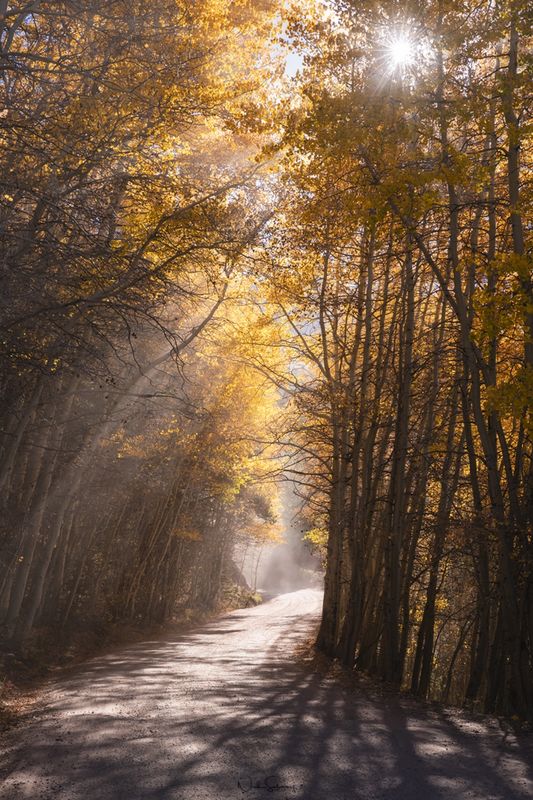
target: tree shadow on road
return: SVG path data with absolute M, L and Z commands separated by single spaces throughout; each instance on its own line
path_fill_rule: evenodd
M 533 752 L 531 743 L 505 736 L 496 724 L 451 712 L 440 713 L 407 699 L 346 690 L 331 676 L 319 674 L 289 655 L 309 630 L 311 618 L 302 614 L 287 617 L 288 629 L 265 651 L 260 635 L 255 646 L 248 612 L 236 612 L 216 623 L 164 642 L 141 643 L 89 663 L 82 671 L 62 681 L 61 692 L 50 686 L 46 705 L 26 731 L 24 745 L 14 731 L 3 762 L 7 781 L 0 793 L 2 800 L 34 797 L 96 800 L 156 798 L 163 800 L 186 800 L 275 797 L 279 800 L 467 800 L 520 800 L 531 797 Z M 236 657 L 241 636 L 246 636 L 246 645 Z M 32 795 L 32 785 L 42 789 Z

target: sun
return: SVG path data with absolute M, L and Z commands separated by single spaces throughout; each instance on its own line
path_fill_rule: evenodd
M 403 70 L 414 63 L 415 55 L 415 48 L 413 43 L 407 34 L 398 34 L 391 37 L 386 44 L 386 55 L 391 71 Z
M 431 47 L 419 24 L 405 20 L 396 24 L 391 21 L 388 25 L 381 28 L 376 37 L 376 65 L 379 82 L 383 83 L 390 79 L 398 78 L 402 81 L 407 78 L 411 82 L 419 72 L 427 66 L 431 59 Z

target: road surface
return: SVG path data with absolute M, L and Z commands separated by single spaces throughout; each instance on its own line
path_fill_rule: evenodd
M 533 758 L 531 744 L 504 733 L 495 721 L 476 721 L 457 712 L 439 713 L 410 701 L 346 690 L 333 679 L 312 672 L 291 655 L 296 645 L 307 635 L 318 614 L 322 595 L 310 589 L 277 597 L 257 608 L 235 611 L 188 634 L 138 644 L 92 660 L 76 672 L 47 685 L 38 709 L 4 738 L 0 800 L 142 800 L 227 800 L 273 798 L 280 800 L 486 800 L 533 797 Z

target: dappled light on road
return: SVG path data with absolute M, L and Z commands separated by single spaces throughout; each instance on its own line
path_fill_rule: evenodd
M 504 733 L 496 722 L 475 720 L 459 712 L 440 712 L 388 694 L 379 695 L 370 690 L 352 693 L 332 678 L 313 672 L 305 662 L 294 658 L 294 647 L 311 635 L 322 601 L 319 591 L 304 590 L 275 598 L 256 608 L 233 612 L 186 635 L 148 641 L 99 658 L 47 688 L 42 709 L 28 724 L 11 732 L 2 765 L 7 774 L 0 790 L 0 800 L 31 798 L 67 800 L 160 798 L 164 800 L 236 799 L 240 797 L 285 797 L 297 800 L 431 800 L 437 798 L 498 800 L 530 797 L 533 790 L 532 751 L 512 735 Z

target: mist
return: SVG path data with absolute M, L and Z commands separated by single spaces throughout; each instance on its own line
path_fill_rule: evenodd
M 282 508 L 279 521 L 281 526 L 282 543 L 250 548 L 243 559 L 242 573 L 250 587 L 265 595 L 276 595 L 296 591 L 303 588 L 322 588 L 323 578 L 323 570 L 319 556 L 311 551 L 311 546 L 303 540 L 304 530 L 299 516 L 301 511 L 301 499 L 296 495 L 294 482 L 285 480 L 280 490 L 280 497 Z

